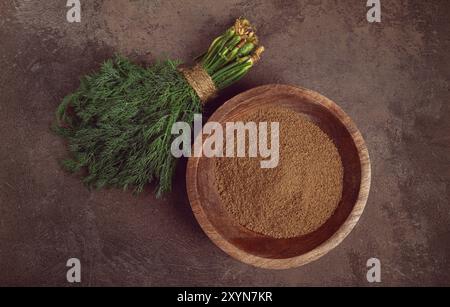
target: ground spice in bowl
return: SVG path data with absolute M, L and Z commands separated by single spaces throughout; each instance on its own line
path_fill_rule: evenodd
M 273 107 L 265 109 L 260 109 L 235 120 L 247 122 L 279 122 L 279 133 L 280 159 L 277 167 L 270 169 L 263 169 L 260 164 L 261 158 L 216 158 L 214 166 L 215 180 L 215 185 L 221 200 L 229 213 L 243 226 L 258 233 L 277 238 L 289 238 L 304 235 L 316 230 L 330 218 L 337 207 L 341 198 L 343 186 L 343 168 L 340 156 L 332 140 L 315 124 L 304 115 L 282 107 Z

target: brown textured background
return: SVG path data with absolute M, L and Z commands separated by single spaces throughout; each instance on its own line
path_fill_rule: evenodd
M 367 285 L 365 264 L 368 258 L 377 257 L 382 261 L 382 285 L 450 285 L 450 218 L 448 185 L 450 178 L 449 62 L 450 46 L 449 1 L 382 0 L 382 24 L 370 24 L 365 20 L 366 0 L 230 1 L 110 0 L 82 1 L 82 23 L 67 24 L 65 0 L 32 1 L 28 0 L 0 1 L 0 285 L 69 285 L 65 280 L 67 258 L 78 257 L 82 262 L 82 285 L 213 286 L 312 285 Z M 138 197 L 116 190 L 88 191 L 76 177 L 64 173 L 58 164 L 66 153 L 63 141 L 49 131 L 55 109 L 63 96 L 77 87 L 79 76 L 98 67 L 99 63 L 117 51 L 145 63 L 168 56 L 188 60 L 197 55 L 237 17 L 244 15 L 256 23 L 267 51 L 262 61 L 243 82 L 226 91 L 210 109 L 243 90 L 266 83 L 291 83 L 316 90 L 339 103 L 354 120 L 365 137 L 373 164 L 373 184 L 367 208 L 356 228 L 340 246 L 320 260 L 300 268 L 283 271 L 271 271 L 253 268 L 231 259 L 212 244 L 201 231 L 192 214 L 186 197 L 184 177 L 185 163 L 180 163 L 174 192 L 163 200 L 155 200 L 151 188 Z

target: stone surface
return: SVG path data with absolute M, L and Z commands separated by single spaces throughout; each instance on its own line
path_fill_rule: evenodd
M 82 285 L 210 286 L 215 285 L 236 286 L 367 285 L 365 261 L 374 256 L 382 262 L 382 285 L 450 285 L 450 218 L 448 185 L 450 178 L 449 64 L 450 38 L 448 19 L 450 8 L 448 1 L 382 0 L 382 23 L 370 25 L 366 20 L 366 1 L 356 0 L 341 2 L 328 0 L 280 1 L 209 1 L 205 0 L 161 1 L 82 0 L 82 22 L 78 24 L 67 23 L 65 1 L 54 0 L 44 1 L 17 0 L 0 2 L 0 285 L 67 285 L 65 264 L 68 258 L 77 257 L 82 261 Z M 184 176 L 185 160 L 178 168 L 174 192 L 163 200 L 155 200 L 151 187 L 138 196 L 115 190 L 88 191 L 76 177 L 64 172 L 58 163 L 66 154 L 64 142 L 50 131 L 55 108 L 64 96 L 77 87 L 79 76 L 96 69 L 101 61 L 118 51 L 146 64 L 167 56 L 188 60 L 201 53 L 210 41 L 236 18 L 243 15 L 255 22 L 267 50 L 263 60 L 244 81 L 228 90 L 208 108 L 208 113 L 228 98 L 246 89 L 266 83 L 290 83 L 313 89 L 338 102 L 354 120 L 365 137 L 373 164 L 373 184 L 367 207 L 357 227 L 341 245 L 320 260 L 300 268 L 282 271 L 256 269 L 231 259 L 208 240 L 195 221 L 186 196 Z

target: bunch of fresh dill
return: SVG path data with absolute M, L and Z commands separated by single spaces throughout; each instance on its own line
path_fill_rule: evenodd
M 157 181 L 157 196 L 171 190 L 172 178 L 176 164 L 176 160 L 169 151 L 173 137 L 171 133 L 172 125 L 180 121 L 192 123 L 194 114 L 202 112 L 202 102 L 197 93 L 178 69 L 179 62 L 170 60 L 145 67 L 134 64 L 125 58 L 118 56 L 105 62 L 97 73 L 82 77 L 80 87 L 73 93 L 65 97 L 58 109 L 56 131 L 67 139 L 71 158 L 64 161 L 64 166 L 74 173 L 86 169 L 85 183 L 96 188 L 107 186 L 119 187 L 124 189 L 132 188 L 139 193 L 148 182 Z M 221 36 L 215 39 L 199 63 L 212 79 L 216 88 L 219 90 L 242 78 L 259 58 L 264 48 L 257 47 L 258 41 L 250 23 L 245 19 L 238 19 L 235 24 Z

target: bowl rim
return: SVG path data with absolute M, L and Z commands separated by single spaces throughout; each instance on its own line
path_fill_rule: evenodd
M 242 262 L 259 268 L 276 269 L 287 269 L 301 266 L 316 260 L 323 256 L 340 244 L 350 233 L 356 225 L 364 210 L 368 199 L 371 182 L 371 166 L 370 159 L 367 147 L 361 133 L 353 121 L 335 102 L 319 93 L 309 89 L 293 85 L 281 84 L 268 84 L 252 88 L 237 95 L 228 100 L 223 104 L 211 115 L 209 120 L 218 114 L 225 115 L 238 106 L 237 105 L 227 111 L 227 106 L 236 101 L 240 104 L 248 99 L 252 93 L 267 90 L 274 90 L 274 88 L 281 90 L 292 91 L 302 95 L 307 96 L 313 101 L 321 105 L 330 111 L 345 127 L 351 135 L 356 147 L 361 167 L 361 176 L 358 197 L 349 215 L 341 226 L 337 229 L 335 233 L 322 243 L 313 249 L 303 254 L 294 257 L 277 259 L 260 257 L 245 251 L 232 244 L 218 232 L 208 218 L 198 197 L 198 187 L 197 180 L 189 180 L 197 177 L 198 164 L 201 157 L 191 157 L 188 159 L 186 175 L 186 185 L 189 201 L 195 217 L 201 228 L 215 245 L 232 257 Z

